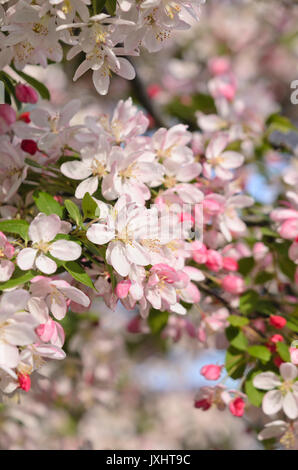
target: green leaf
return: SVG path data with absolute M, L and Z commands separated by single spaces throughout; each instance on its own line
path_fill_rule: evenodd
M 147 320 L 151 331 L 154 334 L 159 334 L 164 328 L 167 324 L 169 315 L 169 313 L 165 311 L 163 312 L 159 310 L 151 309 Z
M 34 193 L 33 198 L 39 210 L 47 215 L 55 214 L 62 218 L 63 212 L 63 207 L 55 200 L 53 196 L 48 193 L 40 191 L 38 191 Z
M 13 220 L 8 220 L 0 221 L 0 231 L 6 232 L 18 235 L 21 236 L 26 242 L 28 239 L 28 232 L 29 224 L 27 221 L 19 219 L 11 219 Z
M 30 85 L 37 90 L 41 97 L 42 98 L 46 100 L 50 100 L 50 94 L 48 88 L 42 83 L 36 79 L 21 71 L 12 66 L 12 67 L 17 74 L 21 77 Z
M 92 219 L 100 216 L 100 210 L 98 206 L 94 200 L 90 195 L 88 192 L 84 195 L 84 197 L 82 201 L 82 208 L 84 216 L 85 219 L 90 218 L 88 219 Z
M 0 283 L 0 290 L 10 289 L 15 287 L 21 284 L 28 282 L 36 276 L 38 275 L 38 273 L 31 270 L 25 272 L 20 269 L 16 267 L 12 277 L 11 278 L 11 279 L 5 282 Z
M 236 380 L 237 379 L 242 377 L 246 367 L 245 359 L 245 355 L 234 347 L 230 346 L 227 351 L 226 354 L 225 363 L 225 367 L 230 377 L 231 377 Z
M 92 0 L 93 11 L 93 15 L 99 14 L 103 9 L 105 5 L 106 0 Z
M 278 353 L 282 360 L 283 360 L 286 362 L 291 362 L 291 360 L 289 350 L 289 346 L 282 342 L 278 342 L 277 344 L 276 342 L 276 348 Z
M 273 131 L 273 130 L 277 130 L 281 132 L 286 133 L 292 130 L 297 130 L 297 129 L 294 124 L 292 124 L 290 120 L 286 117 L 280 115 L 280 114 L 275 113 L 271 115 L 270 115 L 267 120 L 265 125 L 270 126 L 270 130 Z
M 245 352 L 248 346 L 248 340 L 242 331 L 238 328 L 234 326 L 230 326 L 225 329 L 226 336 L 231 346 L 232 346 L 237 349 Z
M 63 263 L 64 268 L 65 268 L 74 279 L 83 284 L 93 289 L 94 289 L 94 286 L 92 281 L 88 274 L 85 271 L 77 262 L 71 261 L 69 262 Z
M 74 203 L 70 200 L 65 200 L 65 206 L 69 214 L 71 219 L 75 222 L 77 226 L 79 226 L 83 227 L 83 222 L 81 214 L 79 209 L 76 205 L 75 203 Z
M 263 370 L 259 370 L 253 369 L 247 375 L 247 377 L 245 383 L 245 392 L 251 404 L 257 407 L 260 407 L 262 403 L 263 397 L 265 395 L 266 391 L 262 391 L 255 388 L 253 384 L 253 380 L 255 376 L 263 372 Z
M 253 269 L 254 265 L 254 258 L 252 257 L 247 257 L 239 260 L 238 261 L 238 269 L 241 275 L 245 276 Z
M 265 236 L 267 236 L 275 239 L 280 238 L 280 235 L 276 232 L 272 230 L 267 227 L 262 227 L 261 229 L 261 233 Z
M 273 279 L 275 274 L 264 271 L 260 271 L 255 278 L 255 284 L 263 284 Z
M 113 16 L 115 14 L 116 10 L 117 0 L 106 0 L 105 7 L 108 13 Z
M 239 309 L 243 314 L 248 315 L 254 312 L 257 303 L 259 298 L 259 296 L 257 292 L 251 289 L 250 289 L 240 296 L 239 307 Z
M 259 359 L 263 362 L 267 362 L 270 360 L 271 354 L 269 350 L 264 346 L 260 345 L 254 345 L 247 348 L 247 352 L 253 357 Z
M 298 333 L 298 320 L 296 318 L 292 317 L 291 318 L 291 319 L 287 321 L 287 322 L 286 326 L 293 331 L 297 333 Z
M 237 327 L 245 326 L 245 325 L 249 324 L 249 320 L 245 317 L 241 317 L 236 315 L 230 315 L 227 319 L 232 326 Z
M 5 92 L 12 96 L 13 96 L 15 103 L 18 109 L 21 109 L 22 105 L 20 101 L 17 99 L 15 91 L 15 86 L 16 84 L 14 80 L 6 72 L 2 71 L 0 71 L 0 80 L 4 83 L 5 87 Z
M 259 300 L 256 305 L 255 307 L 255 311 L 263 314 L 270 315 L 271 315 L 276 313 L 276 308 L 272 303 L 271 301 L 267 300 Z
M 290 245 L 290 243 L 288 242 L 284 242 L 282 243 L 276 243 L 274 246 L 276 250 L 277 254 L 278 261 L 279 267 L 283 273 L 293 281 L 295 276 L 296 266 L 294 262 L 289 259 L 288 253 Z

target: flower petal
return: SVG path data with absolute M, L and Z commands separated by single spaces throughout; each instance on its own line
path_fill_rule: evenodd
M 18 255 L 16 260 L 18 265 L 20 269 L 25 270 L 23 271 L 33 268 L 35 259 L 37 252 L 37 250 L 32 248 L 24 248 L 24 249 L 20 251 Z
M 43 254 L 41 254 L 37 256 L 36 261 L 36 265 L 38 269 L 42 272 L 46 274 L 52 274 L 56 271 L 57 267 L 56 262 L 51 259 Z
M 49 251 L 52 256 L 60 260 L 66 261 L 70 261 L 78 259 L 81 255 L 82 251 L 81 246 L 77 243 L 72 241 L 64 240 L 59 240 L 51 244 Z
M 262 407 L 264 413 L 268 415 L 271 415 L 276 413 L 281 410 L 283 403 L 283 398 L 282 394 L 280 390 L 272 390 L 268 392 L 267 392 L 263 398 Z

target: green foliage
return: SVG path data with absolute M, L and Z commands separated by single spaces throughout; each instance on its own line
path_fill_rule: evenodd
M 265 346 L 261 345 L 252 345 L 254 346 L 250 346 L 246 349 L 250 356 L 251 356 L 258 359 L 262 362 L 265 363 L 269 361 L 271 357 L 271 353 L 270 352 Z
M 32 279 L 36 276 L 38 275 L 38 273 L 32 270 L 27 271 L 24 273 L 20 268 L 16 267 L 14 272 L 12 276 L 8 281 L 0 283 L 0 291 L 13 288 L 30 281 Z
M 231 325 L 231 326 L 227 327 L 225 331 L 226 332 L 226 336 L 231 346 L 245 352 L 248 346 L 248 340 L 240 328 Z
M 285 342 L 279 342 L 276 344 L 276 348 L 278 353 L 282 360 L 283 360 L 286 362 L 291 362 L 289 350 L 289 346 L 284 343 Z
M 22 240 L 28 241 L 28 234 L 29 224 L 27 221 L 19 219 L 12 219 L 10 220 L 4 220 L 0 221 L 0 231 L 11 233 L 19 236 L 24 239 Z
M 227 350 L 225 360 L 225 367 L 230 377 L 234 379 L 238 379 L 242 377 L 246 367 L 246 363 L 245 354 L 232 346 L 230 346 Z
M 40 211 L 47 215 L 55 214 L 62 218 L 63 214 L 63 207 L 55 200 L 53 196 L 48 193 L 41 191 L 36 191 L 33 196 L 34 202 L 35 200 L 36 205 Z
M 67 270 L 72 277 L 79 282 L 93 289 L 95 288 L 91 279 L 84 269 L 80 266 L 80 264 L 74 261 L 70 261 L 70 262 L 63 263 L 63 267 Z
M 230 315 L 227 319 L 232 326 L 237 327 L 245 326 L 245 325 L 249 324 L 249 320 L 245 317 L 243 317 L 235 315 Z
M 82 216 L 79 209 L 75 203 L 74 203 L 70 200 L 65 200 L 64 204 L 69 214 L 70 218 L 74 221 L 77 226 L 83 227 L 83 223 Z
M 85 219 L 90 218 L 88 219 L 98 218 L 100 214 L 100 210 L 98 206 L 94 200 L 90 195 L 88 192 L 84 195 L 84 197 L 82 201 L 82 208 L 84 216 Z
M 152 333 L 154 334 L 158 334 L 164 329 L 167 324 L 169 315 L 169 313 L 165 311 L 163 312 L 158 310 L 152 309 L 151 308 L 148 318 L 148 324 Z
M 255 388 L 253 384 L 253 380 L 255 376 L 263 372 L 263 370 L 256 369 L 252 369 L 247 375 L 244 388 L 250 402 L 255 406 L 260 407 L 262 403 L 263 397 L 265 395 L 266 391 L 261 391 Z
M 167 112 L 172 115 L 189 124 L 196 125 L 196 121 L 195 113 L 198 111 L 208 114 L 216 112 L 215 104 L 213 99 L 210 95 L 199 93 L 200 94 L 193 95 L 189 104 L 184 104 L 179 97 L 174 97 L 171 102 L 167 106 Z
M 245 276 L 250 273 L 254 266 L 254 258 L 252 257 L 247 257 L 240 259 L 238 262 L 238 269 L 239 273 Z
M 254 312 L 256 308 L 257 303 L 259 299 L 259 296 L 257 292 L 251 289 L 250 289 L 240 296 L 239 307 L 240 312 L 244 314 L 244 315 L 248 315 Z

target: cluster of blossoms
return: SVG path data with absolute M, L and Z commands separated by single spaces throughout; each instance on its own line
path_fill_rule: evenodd
M 145 135 L 149 122 L 148 118 L 128 100 L 119 102 L 110 120 L 106 115 L 99 118 L 87 117 L 84 126 L 68 124 L 80 105 L 77 99 L 66 105 L 60 113 L 52 115 L 44 109 L 34 108 L 25 119 L 23 114 L 18 116 L 10 105 L 1 105 L 1 216 L 12 218 L 2 225 L 11 236 L 2 235 L 1 279 L 3 291 L 21 283 L 29 297 L 21 295 L 25 304 L 12 310 L 15 316 L 24 311 L 33 316 L 30 346 L 38 348 L 38 339 L 51 344 L 51 351 L 63 345 L 63 331 L 49 315 L 61 321 L 68 307 L 75 311 L 88 307 L 93 296 L 102 296 L 109 307 L 114 308 L 119 299 L 128 310 L 138 309 L 140 317 L 145 319 L 152 309 L 182 315 L 201 298 L 199 283 L 205 279 L 204 270 L 216 273 L 218 282 L 228 298 L 236 298 L 244 291 L 244 281 L 237 271 L 237 260 L 225 253 L 221 247 L 227 241 L 245 232 L 246 227 L 239 217 L 238 210 L 253 205 L 253 199 L 242 194 L 242 188 L 235 183 L 226 188 L 226 182 L 235 181 L 235 171 L 245 161 L 242 154 L 227 149 L 230 139 L 225 132 L 215 135 L 205 145 L 206 158 L 197 154 L 198 134 L 194 137 L 184 125 L 176 125 L 169 129 L 161 128 L 151 135 Z M 10 363 L 10 376 L 16 380 L 16 372 L 20 367 L 19 362 L 12 364 L 4 353 L 1 364 Z M 218 315 L 213 311 L 210 319 L 205 316 L 200 327 L 199 339 L 204 342 L 204 326 Z M 24 101 L 32 90 L 23 84 L 19 94 Z M 30 273 L 27 279 L 14 282 L 14 278 L 20 275 L 20 271 Z M 38 210 L 27 212 L 33 198 Z M 60 194 L 53 197 L 50 193 L 54 184 Z M 24 188 L 26 192 L 25 200 L 21 201 L 18 194 Z M 13 224 L 22 223 L 25 233 Z M 16 341 L 16 346 L 22 348 L 25 344 Z M 81 281 L 80 291 L 74 284 Z M 203 234 L 208 242 L 199 240 Z M 221 321 L 224 328 L 226 314 Z M 41 187 L 37 184 L 44 179 Z
M 88 70 L 92 70 L 93 83 L 97 91 L 103 95 L 107 93 L 112 72 L 126 79 L 133 79 L 135 75 L 134 68 L 125 57 L 138 55 L 142 46 L 150 52 L 159 51 L 171 35 L 172 31 L 189 28 L 198 17 L 201 0 L 183 1 L 154 0 L 107 2 L 101 2 L 101 9 L 105 8 L 105 12 L 97 11 L 96 2 L 89 0 L 41 0 L 35 1 L 25 0 L 11 1 L 1 1 L 0 10 L 0 69 L 13 62 L 17 70 L 21 70 L 28 64 L 47 66 L 48 61 L 61 62 L 64 53 L 61 42 L 71 47 L 67 55 L 69 60 L 80 53 L 84 54 L 84 59 L 77 69 L 73 79 L 76 80 Z

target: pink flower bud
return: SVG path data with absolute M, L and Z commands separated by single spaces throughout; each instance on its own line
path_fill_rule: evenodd
M 205 264 L 207 259 L 207 254 L 208 250 L 206 246 L 202 243 L 197 241 L 195 242 L 193 242 L 191 246 L 192 252 L 192 256 L 194 260 L 195 261 L 199 264 Z
M 207 260 L 206 265 L 210 270 L 218 272 L 223 266 L 223 259 L 221 254 L 214 250 L 208 250 L 207 256 Z
M 275 344 L 278 342 L 282 342 L 284 339 L 282 335 L 278 334 L 275 334 L 269 338 L 269 342 L 270 341 Z
M 131 281 L 129 280 L 123 280 L 118 283 L 115 289 L 115 292 L 118 298 L 121 299 L 126 298 L 129 292 L 129 290 L 131 286 Z
M 18 376 L 19 388 L 27 392 L 30 390 L 31 386 L 31 380 L 29 375 L 27 374 L 21 374 L 21 372 Z
M 245 288 L 244 281 L 241 277 L 234 275 L 228 275 L 223 278 L 221 285 L 223 289 L 227 292 L 237 295 L 241 294 L 244 290 Z
M 220 378 L 222 366 L 220 366 L 213 364 L 208 364 L 210 365 L 203 366 L 201 369 L 200 373 L 208 380 L 217 380 Z
M 253 255 L 255 260 L 257 261 L 262 260 L 267 253 L 268 251 L 268 247 L 261 242 L 256 242 L 253 248 Z
M 294 347 L 290 347 L 289 352 L 290 352 L 291 362 L 296 365 L 298 365 L 298 349 Z
M 208 410 L 211 406 L 212 402 L 207 399 L 202 399 L 200 400 L 196 400 L 194 404 L 195 408 L 198 408 L 203 410 L 204 411 Z
M 38 99 L 38 95 L 35 89 L 34 89 L 30 86 L 22 84 L 18 84 L 15 89 L 16 96 L 19 101 L 25 103 L 29 103 L 33 104 L 37 103 Z
M 211 74 L 214 75 L 219 75 L 226 74 L 230 69 L 230 62 L 228 58 L 224 57 L 217 57 L 210 59 L 208 63 L 208 68 Z
M 34 155 L 38 149 L 36 142 L 30 139 L 24 139 L 23 141 L 22 139 L 21 146 L 22 150 L 30 154 L 30 155 Z
M 285 326 L 287 321 L 286 320 L 284 317 L 277 315 L 271 315 L 269 320 L 270 324 L 276 328 L 277 329 L 281 329 Z
M 10 105 L 6 104 L 0 104 L 0 134 L 3 134 L 7 132 L 12 124 L 14 124 L 16 120 L 16 113 L 15 111 Z
M 238 269 L 238 263 L 234 258 L 228 257 L 224 257 L 223 260 L 223 267 L 225 270 L 232 271 L 237 271 Z
M 232 400 L 229 404 L 229 408 L 231 413 L 235 416 L 238 417 L 242 417 L 244 413 L 245 404 L 244 400 L 240 397 L 236 397 L 236 398 Z

